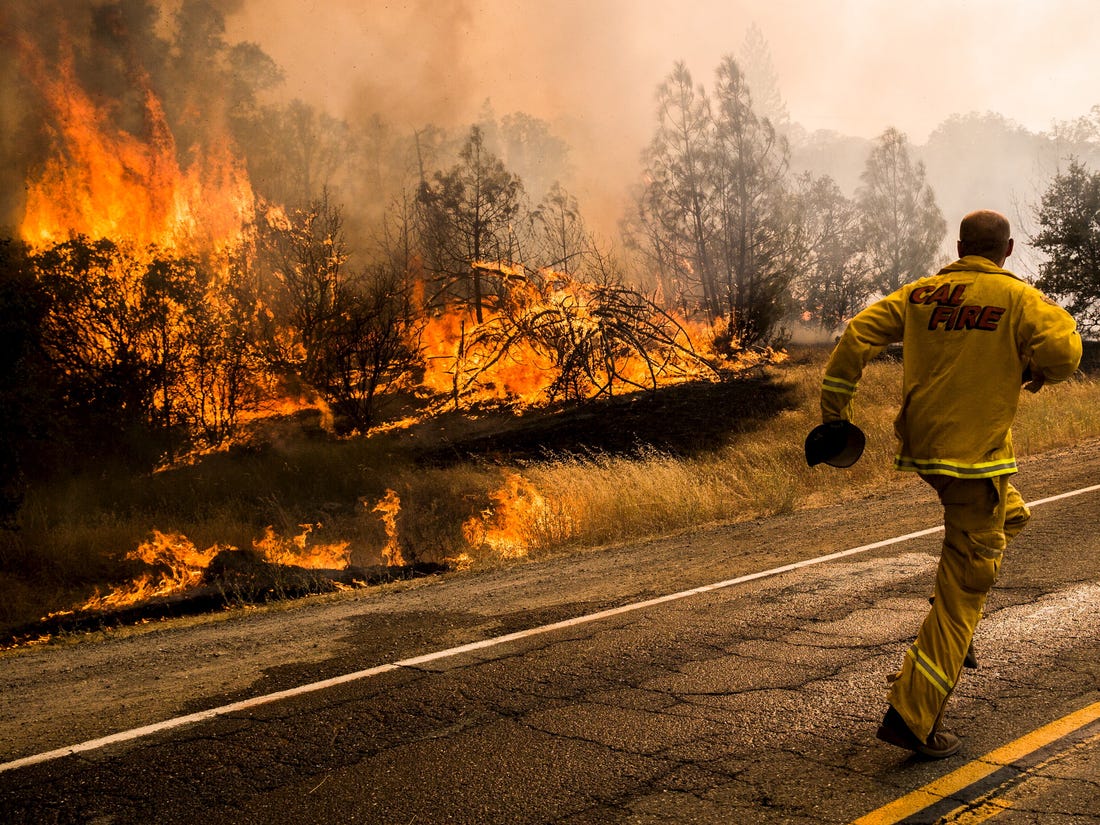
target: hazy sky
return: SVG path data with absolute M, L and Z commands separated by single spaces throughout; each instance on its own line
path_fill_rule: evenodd
M 653 91 L 677 60 L 685 60 L 697 81 L 709 85 L 721 56 L 740 51 L 748 24 L 756 22 L 769 44 L 782 91 L 793 119 L 811 130 L 821 127 L 870 138 L 895 125 L 919 144 L 949 113 L 994 110 L 1034 130 L 1083 114 L 1100 101 L 1100 7 L 1092 0 L 679 0 L 413 0 L 246 0 L 243 10 L 230 17 L 232 37 L 257 40 L 287 71 L 287 90 L 296 96 L 325 103 L 338 113 L 353 98 L 370 108 L 419 121 L 468 117 L 489 97 L 498 113 L 522 110 L 551 121 L 565 113 L 599 128 L 650 132 Z
M 572 188 L 589 210 L 612 213 L 627 184 L 637 180 L 640 151 L 654 132 L 654 90 L 680 59 L 709 90 L 721 57 L 741 52 L 748 27 L 755 23 L 768 43 L 777 79 L 792 120 L 811 131 L 822 128 L 871 139 L 894 125 L 919 146 L 939 123 L 953 113 L 994 111 L 1036 132 L 1087 113 L 1100 99 L 1100 5 L 1090 0 L 630 0 L 222 0 L 240 9 L 229 17 L 230 39 L 257 41 L 287 72 L 285 91 L 342 115 L 353 110 L 380 113 L 389 121 L 409 129 L 431 122 L 451 126 L 471 123 L 487 98 L 499 116 L 518 110 L 549 121 L 570 146 L 579 182 Z

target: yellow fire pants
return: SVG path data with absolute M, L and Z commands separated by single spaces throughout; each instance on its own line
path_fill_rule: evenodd
M 987 596 L 997 578 L 1005 546 L 1023 529 L 1031 515 L 1023 500 L 1005 475 L 992 479 L 960 479 L 937 475 L 922 476 L 937 492 L 944 509 L 945 535 L 936 577 L 933 604 L 905 658 L 900 672 L 893 679 L 887 699 L 922 742 L 937 728 L 960 673 L 964 659 Z

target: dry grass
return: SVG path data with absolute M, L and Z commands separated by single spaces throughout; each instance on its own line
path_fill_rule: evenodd
M 684 458 L 655 451 L 635 457 L 609 456 L 559 459 L 532 467 L 525 472 L 546 499 L 556 501 L 574 528 L 570 541 L 579 544 L 597 544 L 668 533 L 710 523 L 745 520 L 783 512 L 829 500 L 853 497 L 898 480 L 891 467 L 894 444 L 892 425 L 900 378 L 898 365 L 887 362 L 873 364 L 868 369 L 859 394 L 858 419 L 869 440 L 865 459 L 849 470 L 807 467 L 802 454 L 805 435 L 820 420 L 817 403 L 821 374 L 820 362 L 783 368 L 782 379 L 794 385 L 794 408 L 779 413 L 758 430 L 732 436 L 727 444 L 713 451 Z
M 795 385 L 794 408 L 780 413 L 757 432 L 731 438 L 728 444 L 708 454 L 684 458 L 658 453 L 632 458 L 573 458 L 543 463 L 526 472 L 546 499 L 558 502 L 566 521 L 574 526 L 570 542 L 587 545 L 673 532 L 704 524 L 745 520 L 841 500 L 849 500 L 905 483 L 908 477 L 893 471 L 892 462 L 896 447 L 893 425 L 900 389 L 900 363 L 884 360 L 870 364 L 855 400 L 856 419 L 868 438 L 864 458 L 850 469 L 808 468 L 803 459 L 803 441 L 807 432 L 819 421 L 818 400 L 822 363 L 820 358 L 783 369 L 783 379 Z M 1014 433 L 1017 456 L 1023 457 L 1071 445 L 1100 435 L 1100 385 L 1088 378 L 1081 377 L 1035 394 L 1024 393 Z
M 804 436 L 819 420 L 817 401 L 824 353 L 803 354 L 772 370 L 768 386 L 782 390 L 765 403 L 750 396 L 743 410 L 705 409 L 696 412 L 710 428 L 707 439 L 687 449 L 641 445 L 633 449 L 602 449 L 590 440 L 583 451 L 502 455 L 438 458 L 454 446 L 456 421 L 440 426 L 428 451 L 423 433 L 341 441 L 294 429 L 253 445 L 145 479 L 113 475 L 73 480 L 31 492 L 22 515 L 22 530 L 0 536 L 0 626 L 10 627 L 77 603 L 97 588 L 127 580 L 136 570 L 124 557 L 155 529 L 185 534 L 199 548 L 222 543 L 246 548 L 269 527 L 286 538 L 313 524 L 310 542 L 350 542 L 353 564 L 377 564 L 388 537 L 374 505 L 391 489 L 401 498 L 396 535 L 406 561 L 458 559 L 481 568 L 516 558 L 664 535 L 712 523 L 744 520 L 865 495 L 909 480 L 891 469 L 895 444 L 892 428 L 900 386 L 900 364 L 885 359 L 870 364 L 856 398 L 856 415 L 869 440 L 864 458 L 850 470 L 806 467 L 802 453 Z M 1022 456 L 1067 446 L 1100 435 L 1100 385 L 1083 378 L 1024 397 L 1015 429 L 1016 452 Z M 502 443 L 482 419 L 472 424 L 480 446 Z M 535 430 L 528 440 L 539 447 L 550 430 Z M 608 433 L 618 424 L 611 413 Z

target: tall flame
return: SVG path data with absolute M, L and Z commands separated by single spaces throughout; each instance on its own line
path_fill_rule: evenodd
M 387 566 L 400 566 L 406 564 L 399 544 L 396 521 L 401 504 L 398 494 L 393 489 L 388 489 L 384 497 L 378 501 L 371 511 L 380 513 L 385 529 L 387 540 L 381 552 L 383 560 Z
M 177 146 L 160 101 L 145 77 L 138 73 L 135 80 L 142 94 L 145 134 L 143 138 L 112 125 L 109 106 L 99 104 L 77 83 L 71 53 L 49 69 L 34 47 L 24 40 L 19 50 L 50 114 L 54 153 L 27 183 L 25 210 L 19 233 L 31 246 L 58 243 L 80 233 L 93 238 L 129 239 L 139 245 L 156 244 L 163 247 L 217 251 L 236 240 L 253 215 L 253 192 L 243 165 L 235 157 L 228 137 L 212 138 L 211 144 L 189 148 L 194 161 L 182 168 L 178 159 Z

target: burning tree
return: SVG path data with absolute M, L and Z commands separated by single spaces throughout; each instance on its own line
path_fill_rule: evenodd
M 170 456 L 200 440 L 213 445 L 232 433 L 238 411 L 252 386 L 255 346 L 250 334 L 256 309 L 224 277 L 215 275 L 197 259 L 180 257 L 155 247 L 137 249 L 131 244 L 78 237 L 31 253 L 27 260 L 47 307 L 39 328 L 40 345 L 51 372 L 39 388 L 60 405 L 59 413 L 75 428 L 93 437 L 84 449 L 95 455 L 98 448 L 108 454 L 126 443 L 135 456 L 152 449 L 154 458 L 165 452 Z
M 365 430 L 373 421 L 374 400 L 380 389 L 402 377 L 415 363 L 415 321 L 408 274 L 402 268 L 382 262 L 353 273 L 348 269 L 349 254 L 343 230 L 341 210 L 330 202 L 326 194 L 305 208 L 293 210 L 289 216 L 282 209 L 269 209 L 260 234 L 260 296 L 266 311 L 262 338 L 269 365 L 276 372 L 294 375 L 318 391 L 338 416 L 341 428 Z
M 49 299 L 49 308 L 43 323 L 43 347 L 52 366 L 63 406 L 84 425 L 80 429 L 91 435 L 90 444 L 116 445 L 157 429 L 166 436 L 178 421 L 176 381 L 181 365 L 181 330 L 171 328 L 179 320 L 187 303 L 192 303 L 200 285 L 180 277 L 174 284 L 171 275 L 185 275 L 166 267 L 148 266 L 130 249 L 105 239 L 94 241 L 78 238 L 47 248 L 31 257 L 31 263 Z

